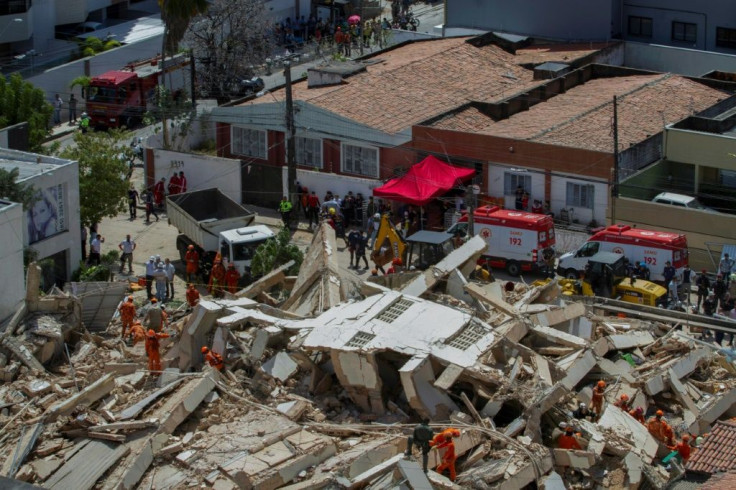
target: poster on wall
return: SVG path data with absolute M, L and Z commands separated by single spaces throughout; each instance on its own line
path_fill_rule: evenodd
M 36 200 L 32 207 L 27 211 L 27 220 L 29 243 L 33 243 L 41 240 L 66 230 L 66 222 L 63 186 L 61 183 L 36 192 Z

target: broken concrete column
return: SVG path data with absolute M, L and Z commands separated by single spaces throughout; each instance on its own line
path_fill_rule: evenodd
M 381 394 L 382 388 L 382 382 L 374 354 L 338 350 L 334 349 L 330 352 L 337 379 L 350 395 L 353 400 L 364 411 L 376 414 L 383 414 L 385 410 Z
M 458 407 L 444 391 L 438 389 L 434 386 L 435 378 L 429 356 L 424 357 L 415 357 L 411 359 L 400 368 L 399 373 L 404 391 L 409 404 L 413 408 L 423 417 L 433 420 L 446 420 L 453 411 L 457 411 Z
M 115 379 L 113 373 L 109 373 L 74 395 L 51 406 L 45 413 L 47 420 L 52 421 L 61 415 L 69 415 L 77 406 L 88 406 L 100 399 L 112 391 L 115 387 Z
M 29 312 L 34 312 L 38 310 L 42 269 L 37 263 L 33 262 L 27 267 L 26 278 L 26 305 Z

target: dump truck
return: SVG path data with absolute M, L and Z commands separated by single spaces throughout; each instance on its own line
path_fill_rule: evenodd
M 183 90 L 189 80 L 189 72 L 183 68 L 189 66 L 189 57 L 181 54 L 162 61 L 160 56 L 143 61 L 129 64 L 119 70 L 111 70 L 92 78 L 86 92 L 86 111 L 90 117 L 92 127 L 102 129 L 122 127 L 132 128 L 141 123 L 143 117 L 146 112 L 155 109 L 156 87 L 162 83 L 162 77 L 166 77 L 166 88 L 172 92 L 175 101 L 183 96 Z
M 200 273 L 207 278 L 217 254 L 221 255 L 224 265 L 233 263 L 241 274 L 249 267 L 257 247 L 276 235 L 266 225 L 253 225 L 256 214 L 241 205 L 216 188 L 211 188 L 167 196 L 167 210 L 168 222 L 179 230 L 177 241 L 177 249 L 183 262 L 189 245 L 193 245 L 200 255 Z

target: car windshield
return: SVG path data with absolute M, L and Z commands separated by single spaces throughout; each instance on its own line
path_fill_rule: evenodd
M 701 203 L 696 199 L 694 199 L 688 203 L 686 207 L 693 209 L 700 209 L 702 210 L 709 209 Z

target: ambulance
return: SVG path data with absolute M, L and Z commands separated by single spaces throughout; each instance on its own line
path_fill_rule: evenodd
M 476 209 L 473 214 L 474 222 L 474 234 L 481 236 L 486 240 L 488 247 L 483 258 L 491 267 L 504 268 L 511 276 L 518 276 L 523 271 L 543 269 L 545 265 L 543 250 L 548 254 L 554 254 L 555 235 L 553 218 L 547 215 L 515 210 L 504 210 L 497 206 L 484 206 Z M 457 223 L 447 230 L 449 234 L 467 236 L 468 216 L 465 212 Z
M 685 235 L 675 233 L 632 228 L 631 226 L 618 224 L 610 226 L 594 234 L 577 250 L 564 254 L 559 258 L 557 270 L 558 274 L 570 278 L 578 278 L 590 258 L 598 252 L 611 252 L 623 255 L 628 258 L 631 264 L 643 262 L 650 269 L 650 281 L 664 281 L 663 272 L 666 262 L 670 261 L 680 275 L 688 262 L 687 240 Z

